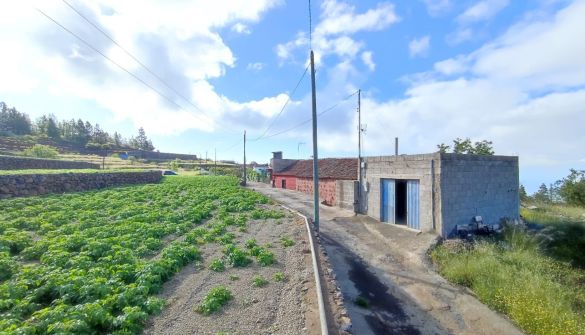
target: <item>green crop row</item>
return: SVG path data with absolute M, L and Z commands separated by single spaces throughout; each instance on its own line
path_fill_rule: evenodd
M 234 235 L 226 230 L 230 225 L 245 228 L 248 216 L 258 203 L 268 203 L 267 197 L 238 187 L 236 179 L 227 177 L 175 177 L 164 179 L 161 184 L 124 187 L 98 191 L 16 199 L 0 201 L 0 334 L 55 334 L 72 333 L 95 334 L 104 333 L 123 334 L 140 332 L 147 317 L 163 308 L 163 301 L 153 296 L 162 289 L 163 283 L 189 263 L 200 258 L 197 245 L 211 242 L 232 246 Z M 231 249 L 227 261 L 232 265 L 239 265 L 246 257 Z M 186 234 L 183 242 L 167 242 Z

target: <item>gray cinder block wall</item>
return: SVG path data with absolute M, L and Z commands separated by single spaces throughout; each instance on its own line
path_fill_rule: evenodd
M 335 202 L 333 205 L 341 208 L 354 211 L 356 208 L 356 202 L 358 195 L 357 196 L 359 182 L 351 180 L 336 180 L 335 197 Z
M 444 223 L 440 232 L 442 236 L 453 236 L 456 232 L 456 224 L 469 224 L 472 218 L 477 215 L 481 216 L 484 222 L 490 224 L 496 224 L 503 220 L 517 220 L 519 216 L 519 168 L 518 157 L 501 156 L 460 155 L 449 154 L 441 156 L 441 177 L 440 182 L 442 219 Z
M 495 224 L 504 219 L 516 220 L 519 216 L 519 174 L 518 157 L 448 154 L 434 153 L 432 154 L 368 157 L 365 158 L 364 180 L 367 190 L 362 191 L 362 196 L 360 212 L 379 220 L 381 212 L 381 195 L 380 188 L 382 179 L 396 179 L 419 180 L 420 230 L 434 232 L 445 237 L 453 236 L 456 232 L 456 225 L 471 223 L 474 216 L 481 215 L 485 223 Z

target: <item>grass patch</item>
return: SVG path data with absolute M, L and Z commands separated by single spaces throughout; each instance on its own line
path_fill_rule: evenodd
M 465 247 L 453 247 L 451 243 L 440 245 L 431 251 L 431 257 L 442 275 L 452 282 L 469 287 L 475 292 L 481 301 L 492 308 L 509 316 L 527 333 L 539 335 L 549 334 L 580 335 L 585 334 L 585 271 L 548 256 L 546 250 L 550 245 L 550 241 L 538 234 L 512 227 L 507 227 L 501 238 L 485 238 Z
M 204 298 L 202 302 L 196 309 L 196 311 L 204 315 L 208 315 L 215 312 L 219 310 L 230 301 L 233 297 L 230 291 L 226 287 L 222 286 L 213 287 L 209 292 Z
M 263 277 L 258 275 L 259 276 L 255 276 L 252 281 L 252 286 L 257 287 L 263 287 L 267 285 L 268 283 L 268 281 L 264 278 Z

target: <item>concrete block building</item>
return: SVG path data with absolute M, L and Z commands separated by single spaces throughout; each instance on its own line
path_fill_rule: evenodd
M 369 157 L 363 158 L 361 171 L 362 177 L 361 188 L 359 184 L 359 171 L 357 159 L 331 161 L 330 165 L 345 165 L 347 170 L 343 178 L 325 178 L 319 188 L 326 203 L 354 210 L 388 224 L 402 225 L 415 230 L 436 233 L 444 237 L 451 237 L 457 234 L 457 225 L 471 224 L 476 216 L 481 216 L 485 224 L 497 224 L 505 220 L 517 220 L 519 216 L 519 172 L 518 157 L 506 156 L 492 156 L 440 153 L 430 154 Z M 273 169 L 273 186 L 312 193 L 312 161 L 284 160 L 276 155 L 271 162 Z M 327 165 L 326 160 L 319 160 L 320 170 Z M 353 167 L 356 171 L 348 172 Z

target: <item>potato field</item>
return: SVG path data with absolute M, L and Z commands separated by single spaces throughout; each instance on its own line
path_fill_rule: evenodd
M 278 265 L 280 255 L 273 247 L 273 243 L 282 248 L 295 245 L 294 237 L 280 237 L 271 243 L 262 244 L 245 235 L 255 221 L 277 221 L 289 214 L 269 204 L 269 199 L 255 192 L 237 187 L 237 180 L 227 177 L 167 177 L 159 184 L 113 188 L 105 190 L 0 201 L 0 334 L 139 334 L 150 316 L 163 310 L 168 303 L 162 293 L 163 285 L 186 267 L 197 273 L 197 267 L 220 272 L 226 269 L 250 267 L 267 268 Z M 226 285 L 213 286 L 214 278 L 208 275 L 208 294 L 188 312 L 203 318 L 219 311 L 234 297 L 226 278 Z M 269 276 L 254 278 L 255 282 L 245 284 L 262 286 L 286 280 L 283 271 L 272 271 Z M 202 251 L 212 246 L 216 257 L 206 260 Z

